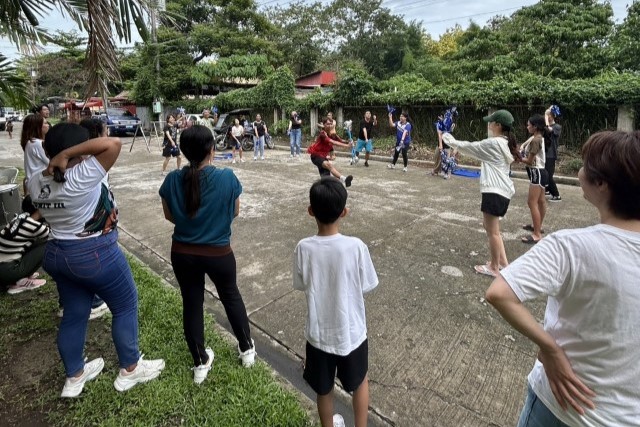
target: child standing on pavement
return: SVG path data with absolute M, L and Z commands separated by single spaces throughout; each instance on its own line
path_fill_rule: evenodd
M 307 153 L 310 155 L 312 163 L 317 166 L 321 177 L 323 176 L 332 175 L 344 183 L 346 187 L 350 187 L 353 178 L 352 175 L 344 176 L 334 167 L 331 161 L 335 159 L 333 146 L 337 145 L 345 147 L 350 147 L 335 134 L 330 134 L 333 125 L 333 121 L 330 117 L 324 120 L 325 126 L 324 130 L 320 132 L 315 142 L 307 149 Z
M 162 156 L 164 157 L 161 174 L 165 175 L 168 164 L 171 157 L 176 157 L 177 165 L 176 169 L 180 169 L 181 163 L 181 155 L 177 140 L 177 129 L 176 120 L 173 115 L 169 115 L 167 119 L 167 124 L 163 130 L 164 135 Z
M 316 219 L 318 230 L 317 235 L 300 240 L 294 252 L 293 288 L 305 292 L 308 310 L 305 332 L 306 344 L 306 360 L 303 377 L 317 394 L 318 413 L 323 427 L 345 425 L 341 415 L 333 413 L 333 389 L 336 373 L 346 391 L 353 394 L 353 407 L 356 427 L 367 426 L 369 392 L 368 387 L 368 344 L 364 300 L 363 295 L 378 286 L 378 279 L 367 247 L 360 239 L 340 234 L 339 229 L 340 219 L 347 215 L 347 191 L 339 181 L 332 177 L 323 177 L 311 186 L 308 213 Z
M 512 114 L 506 110 L 499 110 L 483 118 L 488 124 L 491 137 L 477 142 L 458 141 L 449 133 L 443 133 L 443 142 L 456 149 L 461 153 L 481 161 L 480 187 L 482 195 L 481 210 L 483 214 L 483 226 L 488 237 L 491 260 L 485 264 L 474 266 L 477 273 L 494 277 L 498 276 L 499 270 L 507 266 L 508 262 L 499 227 L 499 218 L 504 216 L 508 209 L 511 197 L 515 194 L 514 184 L 509 176 L 511 163 L 520 159 L 515 139 L 511 132 L 514 120 Z

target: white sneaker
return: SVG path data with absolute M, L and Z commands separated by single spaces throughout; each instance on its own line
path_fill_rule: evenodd
M 256 155 L 255 157 L 254 155 L 253 160 L 256 161 L 257 159 Z
M 128 390 L 137 384 L 150 381 L 158 377 L 165 366 L 165 363 L 163 359 L 149 360 L 143 360 L 143 355 L 141 355 L 136 367 L 133 371 L 128 372 L 124 369 L 121 369 L 114 383 L 115 390 L 122 392 Z
M 359 156 L 354 156 L 354 160 L 353 158 L 354 164 L 357 164 L 359 161 Z
M 19 280 L 13 285 L 7 288 L 7 293 L 12 295 L 20 293 L 25 291 L 32 290 L 36 289 L 46 284 L 46 279 L 34 279 L 27 277 Z
M 261 160 L 265 160 L 265 157 L 263 156 L 262 155 Z
M 403 172 L 407 172 L 408 170 L 407 166 L 406 168 L 405 166 L 403 169 Z
M 236 160 L 234 158 L 232 161 L 232 164 L 236 164 Z
M 334 414 L 333 419 L 333 426 L 336 427 L 345 427 L 345 422 L 343 418 L 340 414 Z
M 395 165 L 391 163 L 386 166 L 390 169 L 395 169 Z
M 100 317 L 104 315 L 110 311 L 106 303 L 104 302 L 99 306 L 91 309 L 89 320 L 92 320 Z
M 239 358 L 240 358 L 244 367 L 248 368 L 254 365 L 255 361 L 256 352 L 255 349 L 255 345 L 253 339 L 251 341 L 252 347 L 246 351 L 242 352 L 240 350 L 239 343 L 238 346 Z
M 240 162 L 244 163 L 245 162 L 244 158 L 240 158 Z
M 84 364 L 83 373 L 80 377 L 74 378 L 67 378 L 60 397 L 76 397 L 81 393 L 86 382 L 91 380 L 98 376 L 104 367 L 104 361 L 101 357 Z
M 212 367 L 214 359 L 214 351 L 210 348 L 206 348 L 205 352 L 208 356 L 207 364 L 203 364 L 191 369 L 194 371 L 194 382 L 197 384 L 201 384 L 206 378 L 208 374 Z

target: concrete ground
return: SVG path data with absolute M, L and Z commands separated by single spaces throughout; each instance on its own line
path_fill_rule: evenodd
M 410 165 L 408 173 L 388 169 L 384 162 L 371 162 L 371 167 L 349 166 L 345 158 L 336 161 L 339 171 L 355 175 L 347 203 L 352 212 L 342 221 L 342 233 L 360 237 L 369 247 L 381 283 L 366 299 L 369 332 L 371 425 L 424 426 L 515 426 L 525 395 L 526 377 L 533 363 L 536 350 L 527 340 L 509 327 L 482 297 L 492 279 L 475 274 L 472 267 L 488 260 L 488 247 L 482 225 L 478 179 L 455 177 L 447 181 L 426 175 L 427 169 Z M 316 233 L 315 222 L 307 213 L 309 187 L 319 176 L 307 155 L 298 160 L 290 159 L 288 150 L 266 150 L 266 161 L 253 161 L 250 153 L 245 154 L 246 164 L 216 163 L 218 167 L 232 167 L 243 186 L 240 215 L 233 224 L 232 245 L 238 261 L 238 281 L 258 342 L 257 350 L 286 378 L 309 394 L 300 378 L 299 364 L 304 352 L 304 328 L 306 309 L 303 294 L 292 290 L 292 252 L 298 240 Z M 126 144 L 110 178 L 120 210 L 121 243 L 172 284 L 176 284 L 170 265 L 171 224 L 163 219 L 158 189 L 162 182 L 160 148 L 156 140 L 148 153 L 142 140 L 137 139 L 131 152 Z M 563 202 L 549 203 L 544 228 L 548 232 L 598 223 L 597 212 L 583 199 L 580 187 L 560 185 Z M 525 233 L 520 226 L 531 221 L 526 202 L 528 182 L 515 179 L 516 193 L 501 226 L 508 256 L 513 260 L 530 248 L 519 240 Z M 13 141 L 9 141 L 5 132 L 0 133 L 0 166 L 22 166 L 22 154 L 16 137 L 21 129 L 17 126 Z M 529 304 L 538 319 L 543 319 L 544 300 Z M 225 319 L 220 304 L 211 299 L 208 303 L 219 319 Z

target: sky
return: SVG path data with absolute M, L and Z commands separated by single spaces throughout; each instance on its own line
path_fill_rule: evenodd
M 535 4 L 538 0 L 515 0 L 508 2 L 500 0 L 383 0 L 382 6 L 388 8 L 395 14 L 404 16 L 406 20 L 413 20 L 422 21 L 424 29 L 436 40 L 448 29 L 458 24 L 463 28 L 467 28 L 472 19 L 477 24 L 483 25 L 491 18 L 496 15 L 503 15 L 508 16 L 521 7 Z M 72 22 L 67 18 L 56 12 L 42 20 L 42 27 L 52 32 L 59 30 L 69 31 L 75 28 Z M 615 22 L 620 24 L 626 15 L 626 6 L 633 0 L 611 0 Z M 0 37 L 0 51 L 11 60 L 19 58 L 18 50 L 6 39 Z M 257 0 L 259 8 L 279 5 L 285 7 L 294 0 Z M 128 45 L 119 42 L 120 47 L 133 46 L 133 42 L 140 41 L 134 26 L 132 30 L 136 35 L 132 43 Z M 45 46 L 43 51 L 54 51 L 58 49 L 54 46 Z M 323 0 L 324 4 L 329 0 Z

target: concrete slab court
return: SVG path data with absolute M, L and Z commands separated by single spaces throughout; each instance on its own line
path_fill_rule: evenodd
M 336 165 L 341 172 L 355 175 L 349 192 L 350 215 L 343 220 L 341 233 L 359 237 L 369 246 L 381 283 L 366 299 L 369 333 L 372 424 L 407 426 L 514 426 L 525 397 L 526 379 L 537 350 L 504 322 L 483 297 L 491 279 L 474 273 L 472 266 L 488 260 L 488 248 L 482 225 L 478 180 L 453 176 L 450 180 L 428 176 L 429 169 L 410 165 L 408 172 L 387 169 L 385 162 L 372 161 L 370 167 L 350 166 L 345 158 L 339 158 Z M 288 151 L 266 150 L 266 161 L 253 161 L 250 154 L 244 164 L 217 163 L 217 167 L 232 167 L 242 183 L 241 213 L 233 225 L 232 245 L 238 261 L 238 282 L 253 324 L 287 351 L 291 365 L 298 364 L 305 351 L 303 334 L 306 310 L 303 294 L 291 290 L 291 256 L 297 241 L 316 232 L 315 221 L 306 213 L 309 187 L 319 176 L 307 156 L 299 160 L 289 159 Z M 157 190 L 162 182 L 160 149 L 152 144 L 152 154 L 142 145 L 123 150 L 110 178 L 120 209 L 121 243 L 174 284 L 169 257 L 171 225 L 164 220 Z M 580 187 L 559 185 L 563 202 L 549 204 L 544 227 L 547 233 L 566 228 L 584 227 L 598 222 L 597 212 L 582 198 Z M 515 259 L 530 248 L 519 240 L 527 233 L 520 227 L 531 222 L 526 202 L 528 182 L 516 179 L 516 194 L 501 225 L 509 260 Z M 2 133 L 0 166 L 22 166 L 22 152 L 16 139 L 9 141 Z M 545 301 L 536 301 L 530 305 L 538 319 L 542 319 Z M 220 304 L 214 304 L 214 311 L 220 310 Z

